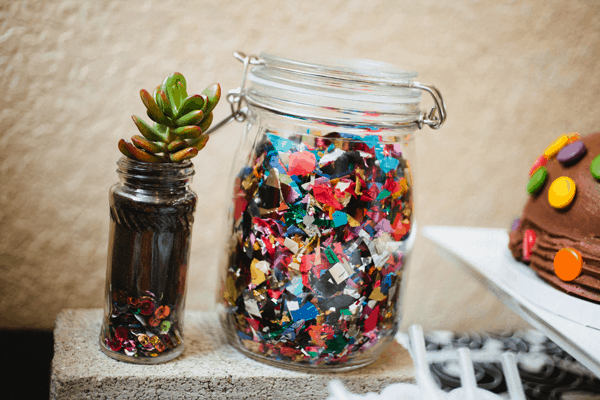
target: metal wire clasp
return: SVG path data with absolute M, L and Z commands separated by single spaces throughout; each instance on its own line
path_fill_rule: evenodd
M 434 105 L 431 109 L 429 114 L 421 113 L 416 123 L 421 130 L 424 123 L 433 129 L 440 129 L 446 118 L 446 109 L 444 101 L 441 94 L 438 89 L 433 86 L 424 84 L 417 82 L 412 82 L 407 86 L 409 87 L 422 90 L 428 92 L 432 97 L 434 101 Z
M 237 88 L 229 90 L 226 97 L 227 101 L 230 103 L 231 109 L 231 114 L 208 130 L 206 134 L 212 133 L 232 121 L 235 120 L 239 122 L 243 122 L 246 121 L 248 109 L 246 105 L 246 101 L 244 91 L 246 80 L 250 65 L 264 65 L 264 60 L 252 55 L 247 57 L 244 53 L 238 52 L 234 52 L 234 57 L 243 63 L 243 71 L 241 85 Z
M 231 114 L 205 133 L 209 134 L 219 129 L 228 123 L 234 120 L 241 122 L 246 121 L 248 110 L 244 91 L 247 75 L 251 66 L 260 65 L 266 65 L 265 60 L 255 56 L 247 56 L 241 52 L 234 52 L 234 57 L 238 60 L 243 63 L 243 71 L 241 85 L 237 88 L 229 91 L 226 97 L 231 106 Z M 442 96 L 438 89 L 433 86 L 414 81 L 406 83 L 385 83 L 369 80 L 364 78 L 360 79 L 353 78 L 352 81 L 356 82 L 379 85 L 387 85 L 421 90 L 430 94 L 434 102 L 434 104 L 429 113 L 422 112 L 417 119 L 411 122 L 417 124 L 418 128 L 422 129 L 423 125 L 427 125 L 433 129 L 439 129 L 445 121 L 446 117 L 446 107 Z M 294 71 L 294 69 L 286 68 L 281 68 L 288 71 Z M 348 78 L 338 78 L 336 79 L 351 80 Z

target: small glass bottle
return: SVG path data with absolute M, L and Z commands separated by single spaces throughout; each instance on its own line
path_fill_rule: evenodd
M 110 228 L 106 288 L 105 312 L 100 337 L 100 346 L 104 353 L 117 360 L 143 364 L 155 364 L 172 360 L 183 352 L 184 345 L 182 329 L 186 286 L 186 277 L 190 251 L 192 228 L 197 197 L 189 186 L 194 172 L 193 164 L 188 160 L 181 163 L 147 163 L 123 157 L 117 162 L 120 181 L 110 189 Z
M 230 226 L 231 231 L 222 278 L 221 302 L 223 306 L 222 322 L 229 341 L 235 348 L 254 359 L 285 368 L 314 372 L 358 368 L 373 362 L 393 339 L 400 319 L 400 288 L 405 265 L 415 237 L 412 168 L 414 160 L 413 132 L 426 124 L 437 130 L 445 118 L 445 107 L 437 89 L 415 82 L 416 73 L 403 71 L 386 64 L 364 61 L 328 65 L 301 62 L 263 54 L 248 75 L 249 87 L 242 93 L 248 105 L 248 119 L 234 168 L 235 178 Z M 419 108 L 422 90 L 431 94 L 436 104 L 435 112 L 423 115 Z

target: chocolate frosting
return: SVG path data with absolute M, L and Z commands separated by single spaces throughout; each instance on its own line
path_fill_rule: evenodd
M 554 158 L 547 162 L 548 177 L 541 191 L 531 196 L 526 205 L 518 228 L 510 234 L 509 248 L 515 259 L 524 262 L 523 255 L 523 235 L 528 228 L 534 230 L 537 237 L 533 247 L 529 264 L 543 279 L 568 293 L 600 303 L 600 183 L 590 174 L 590 165 L 593 159 L 600 154 L 600 132 L 581 138 L 587 149 L 585 156 L 571 166 L 564 166 Z M 564 247 L 572 247 L 580 252 L 584 261 L 581 275 L 568 283 L 555 276 L 553 262 L 555 254 Z M 548 191 L 552 182 L 562 176 L 570 177 L 576 184 L 575 198 L 567 208 L 561 210 L 553 208 L 548 202 Z

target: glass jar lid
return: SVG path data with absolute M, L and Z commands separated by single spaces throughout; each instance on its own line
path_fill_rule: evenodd
M 373 127 L 389 125 L 396 127 L 417 124 L 420 114 L 419 104 L 421 99 L 421 89 L 412 85 L 418 73 L 411 71 L 406 71 L 389 64 L 367 60 L 349 60 L 321 63 L 298 61 L 262 53 L 259 57 L 264 61 L 250 70 L 248 77 L 249 85 L 245 94 L 249 105 L 268 110 L 282 115 L 313 120 L 319 120 L 332 125 L 373 125 Z

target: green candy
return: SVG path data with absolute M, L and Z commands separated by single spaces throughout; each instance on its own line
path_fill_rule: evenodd
M 596 157 L 595 157 L 593 161 L 591 162 L 590 167 L 590 171 L 592 175 L 595 179 L 600 180 L 600 155 Z
M 527 185 L 527 192 L 532 195 L 537 194 L 542 188 L 547 180 L 548 174 L 546 167 L 542 166 L 532 175 Z

